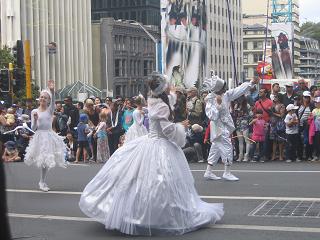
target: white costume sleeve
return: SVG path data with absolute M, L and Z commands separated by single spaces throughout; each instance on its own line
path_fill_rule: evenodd
M 170 114 L 168 106 L 165 104 L 161 104 L 157 113 L 158 117 L 159 117 L 160 125 L 162 129 L 163 134 L 171 141 L 177 144 L 178 146 L 183 147 L 186 143 L 186 134 L 185 129 L 183 125 L 178 123 L 173 123 L 168 120 Z
M 244 82 L 239 86 L 233 89 L 228 90 L 225 94 L 226 97 L 228 102 L 233 101 L 237 99 L 248 92 L 250 89 L 250 88 L 254 86 L 255 85 L 251 82 Z

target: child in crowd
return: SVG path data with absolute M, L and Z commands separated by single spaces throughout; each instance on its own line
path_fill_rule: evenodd
M 75 163 L 78 163 L 79 161 L 81 151 L 83 154 L 83 161 L 86 162 L 87 158 L 87 149 L 89 144 L 88 143 L 87 135 L 90 131 L 87 124 L 88 120 L 88 116 L 85 114 L 81 114 L 79 120 L 79 124 L 77 125 L 78 145 L 77 151 L 76 154 L 76 158 Z
M 97 162 L 99 163 L 103 163 L 107 161 L 110 157 L 110 153 L 108 141 L 107 130 L 106 132 L 107 126 L 106 124 L 108 115 L 105 111 L 101 111 L 99 115 L 100 121 L 96 128 L 96 133 L 95 131 L 94 137 L 97 138 Z
M 9 108 L 8 107 L 7 112 L 5 115 L 6 121 L 8 126 L 9 124 L 10 126 L 14 124 L 15 122 L 15 117 L 13 108 Z
M 135 104 L 137 108 L 133 111 L 133 124 L 131 125 L 126 133 L 126 138 L 125 143 L 127 143 L 137 138 L 148 134 L 148 132 L 146 128 L 143 124 L 145 114 L 143 110 L 142 110 L 145 101 L 143 97 L 139 96 L 135 98 Z
M 15 142 L 11 141 L 9 141 L 4 144 L 5 145 L 5 149 L 2 158 L 4 162 L 12 162 L 21 161 L 21 157 L 19 155 L 18 148 L 17 150 Z
M 287 140 L 286 153 L 286 162 L 291 162 L 295 160 L 297 155 L 296 152 L 299 139 L 299 120 L 295 112 L 299 108 L 293 104 L 289 104 L 286 108 L 287 112 L 286 119 L 285 117 L 286 129 L 286 136 Z
M 315 104 L 315 109 L 313 109 L 312 114 L 312 115 L 314 119 L 315 130 L 314 139 L 313 144 L 314 142 L 315 155 L 312 161 L 319 161 L 320 157 L 320 136 L 320 97 L 316 97 L 314 100 Z
M 256 117 L 248 124 L 253 126 L 252 140 L 254 141 L 251 146 L 250 149 L 249 154 L 250 160 L 251 162 L 255 162 L 254 157 L 257 145 L 258 145 L 259 150 L 259 154 L 257 159 L 263 162 L 263 160 L 259 158 L 261 158 L 263 153 L 263 143 L 265 139 L 266 127 L 266 122 L 263 118 L 263 113 L 262 109 L 257 109 L 256 112 Z
M 75 161 L 77 148 L 77 143 L 73 136 L 72 132 L 68 131 L 66 137 L 65 142 L 67 146 L 67 154 L 66 159 L 68 162 L 72 162 Z

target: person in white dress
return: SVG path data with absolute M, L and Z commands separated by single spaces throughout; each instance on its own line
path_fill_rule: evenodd
M 54 83 L 51 79 L 48 83 L 48 90 L 43 90 L 40 94 L 39 103 L 39 107 L 31 112 L 31 128 L 35 133 L 30 141 L 28 146 L 26 150 L 25 159 L 25 163 L 28 165 L 34 165 L 41 169 L 41 174 L 39 184 L 39 189 L 46 192 L 50 190 L 46 182 L 46 176 L 49 170 L 57 165 L 64 168 L 66 167 L 65 157 L 66 147 L 62 137 L 61 137 L 56 133 L 52 130 L 52 125 L 53 115 L 55 107 L 54 90 Z
M 259 80 L 255 79 L 249 82 L 245 82 L 233 89 L 226 91 L 226 82 L 217 76 L 212 76 L 212 77 L 204 81 L 204 88 L 210 92 L 206 98 L 206 109 L 205 107 L 206 114 L 210 121 L 210 140 L 212 144 L 210 150 L 208 158 L 208 163 L 204 178 L 212 180 L 219 180 L 222 178 L 217 176 L 213 173 L 213 166 L 215 166 L 220 158 L 221 158 L 225 166 L 225 170 L 222 177 L 226 180 L 231 181 L 237 181 L 240 179 L 233 175 L 230 169 L 233 162 L 233 149 L 231 139 L 231 134 L 234 132 L 235 128 L 230 112 L 230 102 L 235 100 L 250 90 Z
M 167 87 L 166 79 L 160 74 L 152 74 L 150 84 L 151 96 L 148 100 L 148 106 L 150 122 L 150 130 L 148 135 L 137 138 L 124 145 L 115 152 L 103 167 L 84 189 L 79 202 L 80 209 L 88 216 L 105 225 L 105 229 L 117 230 L 123 233 L 133 235 L 180 235 L 197 229 L 220 220 L 223 215 L 223 204 L 207 203 L 201 200 L 194 186 L 194 180 L 181 147 L 185 144 L 186 138 L 185 132 L 188 122 L 172 123 L 172 112 L 169 105 L 168 97 L 165 91 Z
M 144 100 L 141 96 L 137 96 L 135 100 L 135 105 L 138 107 L 134 110 L 133 114 L 133 118 L 134 122 L 129 128 L 125 136 L 125 143 L 127 143 L 137 138 L 148 134 L 148 132 L 145 126 L 143 125 L 144 121 L 144 116 L 145 114 L 143 110 Z

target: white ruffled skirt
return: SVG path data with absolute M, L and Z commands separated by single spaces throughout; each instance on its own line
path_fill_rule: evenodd
M 128 130 L 125 136 L 125 143 L 127 143 L 137 138 L 148 134 L 148 132 L 145 126 L 144 125 L 140 126 L 138 124 L 134 123 Z
M 210 204 L 202 201 L 198 195 L 194 186 L 194 180 L 184 155 L 180 147 L 165 139 L 149 138 L 149 136 L 144 136 L 130 142 L 117 150 L 103 167 L 84 189 L 80 199 L 79 206 L 86 215 L 105 225 L 106 229 L 117 230 L 129 235 L 179 235 L 219 221 L 223 215 L 223 204 Z
M 66 146 L 63 140 L 64 139 L 52 130 L 37 130 L 30 141 L 28 146 L 26 150 L 25 159 L 25 163 L 28 165 L 34 165 L 40 168 L 52 168 L 57 165 L 61 167 L 66 167 L 65 158 Z

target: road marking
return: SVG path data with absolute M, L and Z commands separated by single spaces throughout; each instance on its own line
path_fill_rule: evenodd
M 249 230 L 255 230 L 268 231 L 272 231 L 293 232 L 312 233 L 320 233 L 320 228 L 297 227 L 289 227 L 275 226 L 271 226 L 251 225 L 233 225 L 221 224 L 223 225 L 218 224 L 216 225 L 211 225 L 210 228 L 215 229 L 230 229 Z
M 205 199 L 216 199 L 237 200 L 274 200 L 293 201 L 320 201 L 320 198 L 292 197 L 270 197 L 250 196 L 200 196 L 200 198 Z M 15 193 L 26 193 L 47 194 L 51 194 L 72 195 L 81 195 L 82 193 L 83 192 L 78 192 L 58 191 L 54 191 L 44 192 L 37 190 L 17 189 L 8 189 L 5 191 Z
M 270 226 L 252 225 L 241 225 L 217 224 L 215 225 L 210 225 L 209 228 L 214 229 L 228 229 L 249 230 L 274 231 L 293 232 L 314 233 L 320 233 L 320 228 L 295 227 Z M 96 222 L 96 221 L 90 218 L 84 217 L 75 217 L 61 216 L 45 215 L 23 214 L 13 213 L 9 213 L 8 216 L 14 218 L 38 219 L 55 220 L 71 221 L 86 222 Z
M 320 171 L 311 171 L 313 170 L 307 171 L 298 171 L 276 170 L 232 170 L 232 172 L 249 173 L 320 173 Z M 191 172 L 205 172 L 206 170 L 204 169 L 202 170 L 191 170 Z M 224 172 L 224 170 L 212 170 L 215 172 Z

